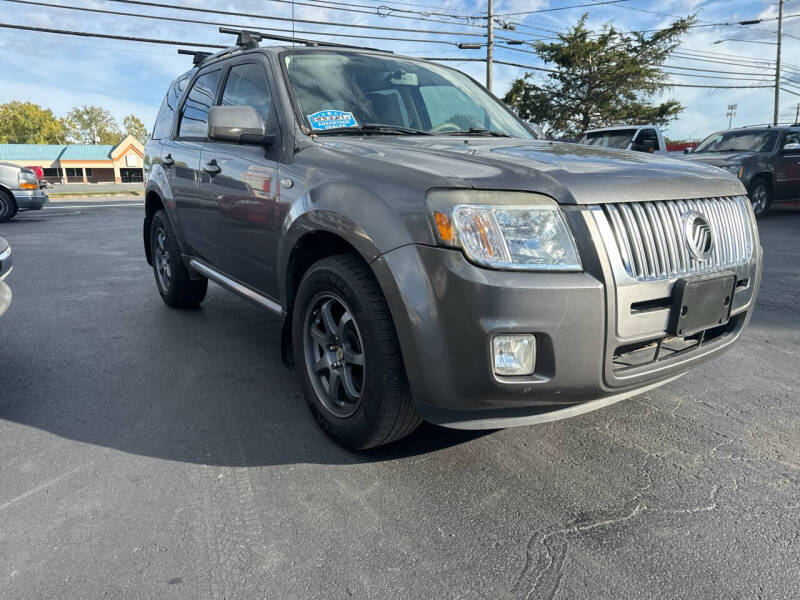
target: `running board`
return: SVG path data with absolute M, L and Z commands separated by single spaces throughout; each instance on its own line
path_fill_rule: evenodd
M 270 298 L 259 293 L 240 283 L 218 271 L 206 264 L 192 257 L 189 262 L 189 266 L 198 273 L 244 298 L 253 302 L 279 315 L 283 312 L 280 304 Z

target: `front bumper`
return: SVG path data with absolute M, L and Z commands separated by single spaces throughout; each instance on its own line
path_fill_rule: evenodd
M 620 368 L 615 359 L 624 348 L 665 337 L 666 316 L 656 310 L 633 321 L 622 313 L 630 308 L 619 301 L 614 269 L 588 210 L 577 207 L 566 211 L 581 250 L 585 271 L 581 273 L 518 272 L 484 269 L 469 262 L 460 251 L 420 245 L 407 245 L 382 255 L 371 264 L 392 312 L 410 384 L 420 414 L 430 422 L 457 428 L 491 428 L 555 420 L 604 406 L 674 380 L 689 369 L 719 353 L 736 340 L 749 320 L 759 282 L 761 251 L 757 246 L 750 262 L 742 268 L 751 273 L 748 287 L 737 292 L 730 324 L 710 341 L 650 364 Z M 499 377 L 492 372 L 491 338 L 500 333 L 535 333 L 537 340 L 536 372 L 526 377 Z M 640 287 L 658 297 L 669 292 L 675 281 Z
M 37 190 L 13 190 L 12 193 L 17 206 L 20 211 L 31 210 L 39 210 L 48 202 L 49 198 L 48 194 L 45 190 L 39 189 Z

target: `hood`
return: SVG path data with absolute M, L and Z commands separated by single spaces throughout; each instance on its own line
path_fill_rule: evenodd
M 760 155 L 760 153 L 750 152 L 735 151 L 733 152 L 713 152 L 681 155 L 681 159 L 716 166 L 739 164 L 749 158 Z
M 355 138 L 319 136 L 316 140 L 318 144 L 338 153 L 355 155 L 359 161 L 376 161 L 375 169 L 413 169 L 415 178 L 428 176 L 431 188 L 444 185 L 481 189 L 531 191 L 547 194 L 564 204 L 590 204 L 625 201 L 649 201 L 735 195 L 746 193 L 736 177 L 712 167 L 683 160 L 634 152 L 560 142 L 498 138 L 433 136 L 368 136 Z

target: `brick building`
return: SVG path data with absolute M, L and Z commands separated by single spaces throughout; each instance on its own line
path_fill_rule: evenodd
M 7 162 L 26 167 L 37 166 L 43 168 L 45 179 L 51 183 L 120 183 L 143 181 L 143 145 L 132 136 L 127 136 L 117 146 L 107 145 L 88 145 L 0 144 L 0 161 Z

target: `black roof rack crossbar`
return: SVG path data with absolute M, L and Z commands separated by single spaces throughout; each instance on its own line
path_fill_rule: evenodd
M 261 31 L 242 30 L 224 27 L 220 27 L 218 32 L 237 35 L 237 46 L 251 48 L 257 46 L 258 42 L 264 39 L 294 43 L 309 46 L 339 47 L 344 48 L 352 48 L 366 50 L 374 50 L 382 52 L 393 53 L 390 51 L 367 47 L 356 46 L 345 44 L 285 36 Z
M 178 49 L 178 54 L 184 55 L 188 55 L 193 56 L 193 65 L 197 66 L 207 59 L 208 57 L 213 56 L 211 52 L 189 50 L 185 49 Z

